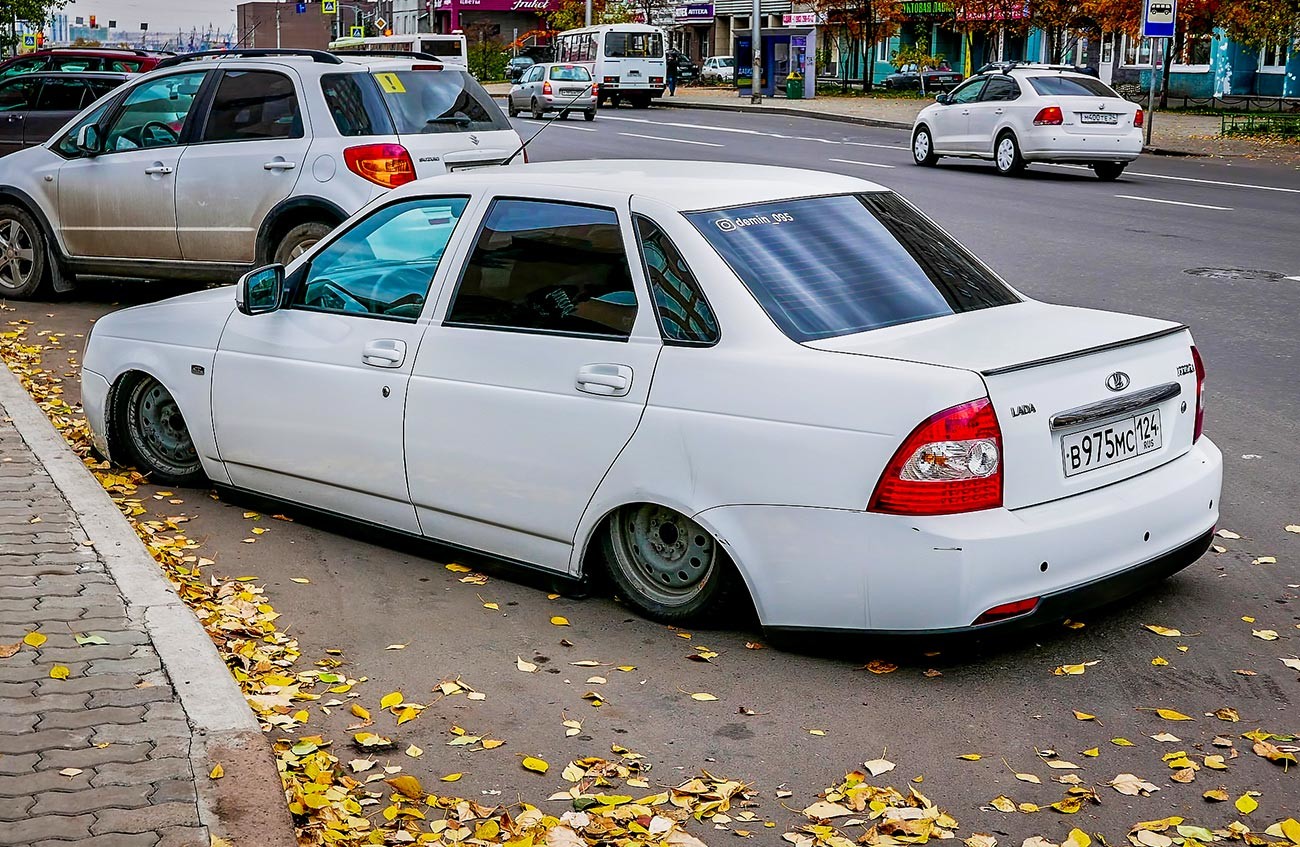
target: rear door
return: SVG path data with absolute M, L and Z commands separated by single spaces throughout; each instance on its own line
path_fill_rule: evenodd
M 97 98 L 91 91 L 85 79 L 62 77 L 44 77 L 34 108 L 27 114 L 24 130 L 24 145 L 32 146 L 44 143 L 73 117 Z
M 969 132 L 973 149 L 992 152 L 994 134 L 1007 118 L 1008 109 L 1020 97 L 1020 89 L 1015 80 L 1007 76 L 994 76 L 989 79 L 982 91 L 978 100 L 970 105 Z
M 224 70 L 216 83 L 210 108 L 197 125 L 196 140 L 186 149 L 176 181 L 176 208 L 181 250 L 185 260 L 250 264 L 255 260 L 257 231 L 273 207 L 290 195 L 306 164 L 309 145 L 295 75 L 291 70 Z
M 26 76 L 7 80 L 0 84 L 0 155 L 6 155 L 23 148 L 26 122 L 29 111 L 34 108 L 40 89 L 41 82 L 38 77 Z

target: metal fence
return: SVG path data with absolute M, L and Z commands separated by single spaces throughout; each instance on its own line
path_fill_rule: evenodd
M 1252 113 L 1246 114 L 1235 113 L 1221 115 L 1221 136 L 1257 136 L 1261 135 L 1300 140 L 1300 114 L 1293 115 L 1265 113 Z

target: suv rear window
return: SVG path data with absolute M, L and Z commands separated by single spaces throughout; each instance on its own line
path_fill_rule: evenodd
M 775 323 L 792 340 L 803 342 L 1019 302 L 1019 298 L 963 247 L 912 206 L 891 191 L 773 202 L 686 214 L 688 218 L 728 264 Z
M 1050 96 L 1077 96 L 1119 98 L 1117 93 L 1097 78 L 1078 76 L 1035 76 L 1027 79 L 1039 95 Z
M 487 93 L 467 72 L 451 70 L 433 71 L 411 70 L 391 72 L 377 72 L 373 74 L 399 134 L 434 132 L 461 132 L 507 130 L 511 128 L 504 115 Z

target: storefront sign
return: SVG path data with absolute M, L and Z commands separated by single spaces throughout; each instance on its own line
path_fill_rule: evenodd
M 714 5 L 710 3 L 692 3 L 674 6 L 673 11 L 673 21 L 678 24 L 693 23 L 713 23 L 715 16 Z
M 792 48 L 806 48 L 807 44 L 807 36 L 790 36 L 790 44 Z
M 542 13 L 555 10 L 558 6 L 558 0 L 454 0 L 453 5 L 461 10 L 508 12 L 523 12 Z
M 948 0 L 903 0 L 901 6 L 903 14 L 907 16 L 940 15 L 952 14 L 954 4 Z
M 801 13 L 784 14 L 782 17 L 782 26 L 787 27 L 814 26 L 826 23 L 826 18 L 824 14 L 820 13 L 805 12 Z
M 957 15 L 957 19 L 961 21 L 978 21 L 1023 19 L 1029 16 L 1027 3 L 1018 2 L 1012 4 L 1007 10 L 997 9 L 987 10 L 976 12 L 970 12 L 964 9 L 960 10 Z

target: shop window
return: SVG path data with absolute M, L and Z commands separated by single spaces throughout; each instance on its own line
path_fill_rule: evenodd
M 879 63 L 885 63 L 889 62 L 891 57 L 890 44 L 890 39 L 886 38 L 877 42 L 876 47 L 876 52 L 875 61 Z
M 1300 38 L 1292 44 L 1288 45 L 1286 41 L 1276 42 L 1265 47 L 1261 53 L 1261 70 L 1265 72 L 1278 73 L 1283 71 L 1291 56 L 1300 51 Z
M 1144 38 L 1140 39 L 1133 39 L 1125 34 L 1124 39 L 1124 54 L 1123 65 L 1150 67 L 1152 62 L 1151 48 L 1152 44 L 1151 39 Z
M 1179 52 L 1175 58 L 1174 65 L 1203 66 L 1208 66 L 1211 62 L 1212 35 L 1208 34 L 1185 36 Z

